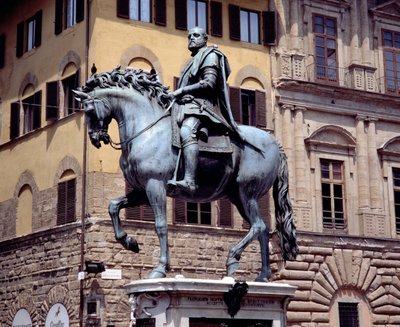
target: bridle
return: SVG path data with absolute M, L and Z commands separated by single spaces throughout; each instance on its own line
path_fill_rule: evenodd
M 165 118 L 171 115 L 170 110 L 174 103 L 175 103 L 175 99 L 173 99 L 167 108 L 161 116 L 144 128 L 126 140 L 119 142 L 114 142 L 110 136 L 105 129 L 101 129 L 95 132 L 104 139 L 110 144 L 110 146 L 116 150 L 122 150 L 122 146 L 127 145 L 136 138 L 138 137 L 154 126 L 160 121 Z M 99 100 L 108 108 L 110 108 L 110 105 L 106 99 L 102 99 L 95 97 L 89 97 L 91 98 L 85 101 L 92 101 L 93 107 L 97 110 L 96 104 L 95 100 Z M 122 126 L 125 122 L 120 122 L 118 126 Z

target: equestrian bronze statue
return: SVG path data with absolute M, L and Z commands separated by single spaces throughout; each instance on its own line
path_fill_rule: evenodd
M 226 68 L 226 58 L 211 50 L 212 58 L 206 58 L 215 61 L 215 71 L 202 71 L 201 60 L 189 68 L 193 74 L 199 73 L 209 81 L 196 80 L 192 76 L 186 81 L 183 73 L 178 90 L 171 94 L 160 82 L 156 74 L 130 69 L 122 70 L 118 67 L 112 71 L 93 75 L 81 90 L 74 91 L 78 99 L 82 101 L 87 120 L 89 137 L 93 145 L 99 149 L 101 142 L 114 144 L 107 132 L 112 118 L 118 122 L 121 153 L 120 166 L 125 178 L 132 188 L 129 193 L 110 201 L 109 210 L 116 238 L 126 249 L 139 252 L 137 240 L 124 231 L 119 216 L 120 209 L 149 204 L 153 210 L 156 230 L 160 244 L 159 263 L 150 274 L 149 278 L 160 278 L 165 277 L 170 265 L 168 246 L 168 227 L 166 213 L 166 196 L 193 202 L 210 202 L 226 197 L 235 205 L 241 215 L 250 225 L 248 233 L 229 250 L 226 266 L 228 276 L 232 275 L 238 268 L 241 255 L 247 246 L 255 239 L 259 240 L 262 266 L 257 281 L 267 281 L 271 275 L 269 259 L 269 230 L 260 214 L 258 201 L 272 186 L 275 209 L 276 227 L 284 260 L 294 260 L 298 252 L 293 214 L 288 189 L 288 173 L 287 160 L 282 148 L 270 133 L 254 127 L 238 125 L 232 119 L 229 107 L 222 108 L 227 95 L 202 98 L 202 92 L 194 89 L 205 85 L 195 85 L 210 82 L 214 88 L 222 88 L 219 71 Z M 199 115 L 200 107 L 209 114 Z M 218 82 L 212 83 L 213 76 L 218 76 Z M 212 92 L 222 93 L 227 91 L 219 89 Z M 219 104 L 219 111 L 211 112 Z M 185 153 L 188 148 L 195 153 Z

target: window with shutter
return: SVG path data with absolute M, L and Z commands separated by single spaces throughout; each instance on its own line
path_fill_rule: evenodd
M 25 51 L 29 51 L 40 46 L 41 44 L 42 22 L 42 10 L 39 10 L 34 16 L 30 18 L 25 21 L 21 22 L 17 25 L 17 35 L 16 56 L 21 57 Z
M 231 4 L 229 6 L 229 18 L 230 38 L 233 40 L 257 44 L 260 44 L 260 14 L 261 14 L 263 23 L 262 28 L 263 45 L 271 45 L 276 43 L 276 25 L 275 12 L 271 11 L 266 11 L 261 13 L 257 11 L 245 9 L 235 5 Z
M 0 69 L 4 67 L 5 65 L 5 45 L 6 39 L 5 34 L 0 34 Z
M 229 93 L 230 103 L 232 114 L 234 119 L 237 123 L 241 123 L 242 119 L 241 118 L 241 93 L 240 88 L 234 87 L 229 87 Z
M 59 117 L 59 109 L 58 111 L 59 103 L 59 83 L 58 81 L 54 81 L 52 82 L 48 82 L 46 85 L 46 120 L 49 121 L 53 121 L 58 119 Z
M 34 17 L 35 21 L 34 41 L 34 47 L 36 48 L 40 46 L 41 44 L 42 25 L 42 10 L 41 10 L 37 12 Z
M 151 221 L 154 221 L 154 215 L 152 209 L 148 204 L 138 206 L 134 207 L 125 208 L 125 219 L 128 220 Z M 132 187 L 126 182 L 125 183 L 125 193 L 127 194 L 131 192 L 132 191 Z
M 85 0 L 55 0 L 55 29 L 54 31 L 56 35 L 60 34 L 63 30 L 71 27 L 84 20 L 85 8 Z
M 76 193 L 76 178 L 58 183 L 57 206 L 57 225 L 61 225 L 75 221 Z
M 37 129 L 41 127 L 41 91 L 38 91 L 33 95 L 22 100 L 23 107 L 24 113 L 24 133 L 27 133 L 33 130 Z
M 20 104 L 17 102 L 13 102 L 15 103 L 11 103 L 11 107 L 10 124 L 10 139 L 12 139 L 17 138 L 20 134 Z
M 232 4 L 229 4 L 229 19 L 230 39 L 240 41 L 240 33 L 241 29 L 240 24 L 240 7 Z
M 233 116 L 236 122 L 245 125 L 255 126 L 261 128 L 266 128 L 266 103 L 265 92 L 260 90 L 250 90 L 233 87 L 229 87 L 230 97 L 230 103 Z
M 227 199 L 222 199 L 218 201 L 218 210 L 219 208 L 218 217 L 218 225 L 222 227 L 232 227 L 233 219 L 232 210 L 232 206 L 231 202 Z
M 63 29 L 63 9 L 64 1 L 62 0 L 56 0 L 55 5 L 55 34 L 57 35 L 61 33 Z
M 17 57 L 21 57 L 23 55 L 24 51 L 24 39 L 25 21 L 21 22 L 17 25 L 17 38 L 16 51 L 16 55 Z
M 211 207 L 211 202 L 205 203 L 200 203 L 186 202 L 182 200 L 176 199 L 174 201 L 174 222 L 177 223 L 195 224 L 204 225 L 211 225 L 212 218 Z
M 212 36 L 221 37 L 223 36 L 222 17 L 222 3 L 220 2 L 214 1 L 210 1 L 210 14 L 211 26 L 210 33 Z
M 187 30 L 187 0 L 175 0 L 175 25 L 176 29 L 183 30 Z
M 256 119 L 256 126 L 260 128 L 266 128 L 266 99 L 265 92 L 260 90 L 256 90 L 255 93 L 255 99 Z
M 166 0 L 154 0 L 154 22 L 156 25 L 165 26 L 167 25 L 166 16 Z
M 64 95 L 64 115 L 69 115 L 73 113 L 77 110 L 79 109 L 79 102 L 75 99 L 74 95 L 73 90 L 79 87 L 80 75 L 80 70 L 78 69 L 75 74 L 74 74 L 63 79 L 62 82 L 63 89 Z
M 276 21 L 275 12 L 273 11 L 265 11 L 262 13 L 263 21 L 263 44 L 266 45 L 275 45 L 276 43 Z

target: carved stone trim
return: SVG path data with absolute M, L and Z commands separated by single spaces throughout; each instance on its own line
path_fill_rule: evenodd
M 309 137 L 305 139 L 305 143 L 309 146 L 309 150 L 317 150 L 321 151 L 328 150 L 334 148 L 338 149 L 340 151 L 344 151 L 353 155 L 355 154 L 356 142 L 355 138 L 351 135 L 348 131 L 341 127 L 332 125 L 328 125 L 320 128 L 312 133 Z
M 63 75 L 63 73 L 65 69 L 68 64 L 73 63 L 76 67 L 80 67 L 81 65 L 81 60 L 78 54 L 75 52 L 71 50 L 63 57 L 59 65 L 58 73 L 59 79 L 61 79 Z
M 39 82 L 37 76 L 29 72 L 25 75 L 25 76 L 22 82 L 21 82 L 18 94 L 18 97 L 21 98 L 26 87 L 30 84 L 34 85 L 34 89 L 37 89 L 39 85 Z
M 12 303 L 7 303 L 10 307 L 7 315 L 6 322 L 6 326 L 11 326 L 14 318 L 18 310 L 23 309 L 27 310 L 29 312 L 32 322 L 34 326 L 39 324 L 39 320 L 40 318 L 33 300 L 32 291 L 28 290 L 24 290 L 24 291 L 17 295 L 15 299 L 12 300 Z
M 163 80 L 163 73 L 162 66 L 158 57 L 149 49 L 143 46 L 136 44 L 125 50 L 121 57 L 120 62 L 123 67 L 124 67 L 128 66 L 130 61 L 135 58 L 143 58 L 147 60 L 151 63 L 153 67 L 156 71 L 159 76 L 161 83 Z
M 54 185 L 57 185 L 60 180 L 61 177 L 64 172 L 69 169 L 73 170 L 76 175 L 79 176 L 82 174 L 81 168 L 79 163 L 76 158 L 75 158 L 71 156 L 67 156 L 63 158 L 58 167 L 54 178 Z
M 254 78 L 258 80 L 262 85 L 264 90 L 266 90 L 269 83 L 268 82 L 264 73 L 263 73 L 256 67 L 251 65 L 247 65 L 247 66 L 242 67 L 237 73 L 234 79 L 234 85 L 236 86 L 240 86 L 246 78 Z
M 58 285 L 50 289 L 47 295 L 47 299 L 43 301 L 40 312 L 40 316 L 42 321 L 44 322 L 46 318 L 48 312 L 51 307 L 56 303 L 60 303 L 64 305 L 70 317 L 76 317 L 76 303 L 74 303 L 74 298 L 66 287 Z

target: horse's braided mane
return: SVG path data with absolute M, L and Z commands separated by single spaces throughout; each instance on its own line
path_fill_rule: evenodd
M 82 88 L 82 92 L 88 93 L 92 91 L 96 88 L 110 88 L 114 87 L 127 88 L 132 88 L 139 92 L 143 95 L 145 92 L 151 98 L 156 98 L 158 103 L 163 106 L 168 106 L 171 101 L 171 97 L 168 96 L 168 92 L 169 88 L 163 85 L 158 79 L 158 75 L 155 73 L 148 73 L 140 69 L 131 69 L 121 70 L 119 65 L 110 72 L 105 72 L 91 76 Z

